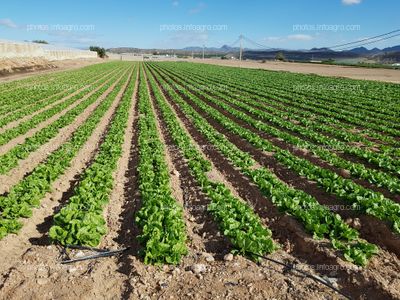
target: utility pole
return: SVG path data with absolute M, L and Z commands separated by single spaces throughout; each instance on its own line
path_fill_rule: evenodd
M 240 39 L 240 46 L 239 61 L 240 59 L 239 67 L 241 67 L 242 57 L 242 42 L 243 36 L 242 33 L 239 37 Z
M 204 61 L 204 59 L 205 45 L 203 44 L 202 58 Z
M 192 58 L 193 60 L 194 58 L 194 54 L 192 50 L 192 56 L 191 54 Z

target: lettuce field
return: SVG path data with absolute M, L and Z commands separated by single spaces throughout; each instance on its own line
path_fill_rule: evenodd
M 398 84 L 180 62 L 121 62 L 115 61 L 0 84 L 0 248 L 2 252 L 0 293 L 6 297 L 22 297 L 24 290 L 31 289 L 34 296 L 52 299 L 68 295 L 81 298 L 110 296 L 138 299 L 147 294 L 152 300 L 183 296 L 196 299 L 193 289 L 201 296 L 213 297 L 215 291 L 229 292 L 234 299 L 279 297 L 290 293 L 293 298 L 330 299 L 355 298 L 400 299 L 400 88 Z M 60 264 L 62 259 L 80 257 L 93 248 L 126 250 L 112 257 L 87 260 L 71 264 Z

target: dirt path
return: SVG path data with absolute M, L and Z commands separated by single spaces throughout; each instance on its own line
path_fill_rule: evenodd
M 400 70 L 383 69 L 375 68 L 360 68 L 348 66 L 342 66 L 306 63 L 279 62 L 269 61 L 263 63 L 255 61 L 243 61 L 241 64 L 236 60 L 204 59 L 195 59 L 191 60 L 184 60 L 190 62 L 210 64 L 225 66 L 248 68 L 261 69 L 277 71 L 284 71 L 307 74 L 315 74 L 323 76 L 338 77 L 367 80 L 372 80 L 385 82 L 400 83 Z
M 8 82 L 12 81 L 45 74 L 65 71 L 66 70 L 70 70 L 82 68 L 89 65 L 101 63 L 106 62 L 101 59 L 76 59 L 56 61 L 50 62 L 46 60 L 36 60 L 36 62 L 34 58 L 27 61 L 22 59 L 12 60 L 0 60 L 0 71 L 5 68 L 12 68 L 19 67 L 21 70 L 17 72 L 7 73 L 2 73 L 0 76 L 0 82 Z M 24 66 L 30 66 L 24 71 Z

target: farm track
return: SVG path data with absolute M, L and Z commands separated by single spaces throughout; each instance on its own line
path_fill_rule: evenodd
M 171 63 L 126 63 L 119 63 L 93 80 L 94 93 L 109 82 L 97 83 L 106 77 L 111 78 L 113 83 L 69 124 L 59 130 L 57 134 L 33 151 L 6 174 L 0 176 L 0 193 L 7 196 L 12 187 L 26 179 L 81 128 L 105 101 L 111 92 L 114 96 L 100 116 L 93 130 L 73 158 L 68 167 L 51 184 L 51 191 L 46 193 L 31 217 L 22 219 L 22 229 L 16 234 L 9 234 L 0 240 L 0 250 L 6 258 L 0 262 L 0 299 L 23 299 L 29 289 L 33 299 L 99 298 L 148 299 L 205 299 L 223 297 L 229 299 L 343 299 L 339 294 L 321 284 L 294 271 L 265 260 L 256 263 L 241 255 L 235 255 L 232 261 L 224 259 L 235 247 L 220 228 L 218 222 L 208 208 L 213 199 L 204 190 L 191 167 L 191 161 L 180 147 L 171 128 L 165 106 L 171 110 L 177 122 L 203 159 L 210 163 L 211 168 L 206 175 L 209 181 L 223 184 L 235 198 L 249 205 L 264 226 L 272 231 L 272 238 L 281 248 L 267 256 L 324 279 L 332 283 L 343 293 L 354 299 L 400 299 L 400 240 L 389 224 L 353 209 L 347 209 L 348 204 L 281 162 L 270 152 L 263 151 L 238 134 L 232 132 L 187 95 L 192 95 L 228 119 L 281 149 L 324 169 L 329 170 L 373 191 L 381 192 L 386 197 L 400 203 L 400 195 L 362 179 L 351 177 L 342 169 L 332 165 L 308 151 L 257 129 L 206 98 L 207 95 L 269 126 L 310 142 L 307 137 L 264 120 L 219 96 L 218 90 L 196 90 L 196 85 L 205 85 L 217 80 L 211 76 L 209 80 L 197 71 L 193 73 L 178 65 L 174 70 Z M 53 244 L 48 236 L 54 217 L 67 204 L 84 178 L 85 171 L 94 164 L 121 109 L 129 87 L 130 106 L 116 169 L 112 173 L 112 186 L 108 202 L 101 210 L 107 229 L 98 247 L 116 249 L 129 247 L 128 251 L 115 257 L 92 260 L 61 266 L 62 247 Z M 347 261 L 342 251 L 333 249 L 330 238 L 315 239 L 295 217 L 281 211 L 251 178 L 202 133 L 181 103 L 188 105 L 216 131 L 225 136 L 230 143 L 254 159 L 253 169 L 266 168 L 291 187 L 314 197 L 322 205 L 337 213 L 360 233 L 360 237 L 379 246 L 379 253 L 371 257 L 365 267 L 359 267 Z M 153 113 L 156 132 L 163 147 L 172 198 L 182 207 L 188 254 L 183 257 L 178 265 L 152 266 L 143 263 L 144 246 L 137 237 L 142 234 L 135 217 L 145 203 L 142 198 L 138 168 L 140 164 L 140 119 L 149 117 Z M 40 123 L 34 128 L 10 141 L 15 146 L 56 120 L 91 96 L 86 95 L 61 112 Z M 80 89 L 26 116 L 7 124 L 5 128 L 11 128 L 78 94 L 84 88 Z M 150 114 L 142 114 L 144 101 L 149 101 Z M 192 268 L 199 264 L 206 269 L 196 274 Z M 244 90 L 231 98 L 245 96 L 250 92 Z M 180 102 L 170 95 L 171 90 L 181 98 Z M 144 83 L 147 96 L 139 93 Z M 232 91 L 226 90 L 222 94 L 229 98 Z M 327 137 L 336 138 L 327 132 L 319 131 Z M 83 255 L 82 251 L 73 250 L 71 254 Z M 350 161 L 354 160 L 354 156 L 341 156 Z M 227 74 L 221 81 L 231 82 Z M 263 109 L 250 103 L 251 108 Z M 42 82 L 53 82 L 50 77 Z M 273 102 L 265 104 L 273 108 Z M 0 146 L 0 154 L 6 153 Z M 184 94 L 179 85 L 186 89 Z M 366 167 L 372 167 L 364 161 Z
M 265 218 L 274 219 L 278 219 L 277 224 L 269 224 L 269 227 L 273 230 L 274 236 L 282 234 L 281 244 L 290 243 L 295 255 L 302 259 L 306 259 L 309 265 L 316 265 L 328 262 L 333 265 L 337 265 L 340 270 L 343 263 L 333 254 L 331 249 L 322 246 L 309 238 L 304 232 L 301 225 L 289 217 L 285 216 L 283 217 L 269 201 L 264 198 L 257 188 L 252 188 L 252 184 L 246 179 L 236 170 L 232 166 L 229 162 L 222 163 L 226 159 L 215 150 L 211 151 L 213 147 L 207 147 L 208 156 L 216 165 L 220 165 L 225 175 L 231 180 L 236 177 L 236 187 L 238 191 L 243 191 L 243 199 L 251 199 L 259 214 Z M 306 192 L 312 191 L 316 192 L 317 199 L 324 199 L 325 193 L 315 188 L 313 189 L 309 187 L 310 183 L 300 178 L 295 174 L 289 170 L 283 168 L 276 163 L 267 162 L 270 158 L 250 145 L 243 141 L 238 137 L 228 132 L 217 123 L 191 104 L 207 121 L 222 133 L 227 136 L 229 140 L 246 152 L 256 153 L 256 160 L 263 164 L 268 163 L 268 167 L 274 168 L 275 174 L 292 184 L 301 189 L 307 187 Z M 381 272 L 380 266 L 370 271 L 372 273 L 365 272 L 359 280 L 361 281 L 358 289 L 363 291 L 368 290 L 370 296 L 375 291 L 377 292 L 376 296 L 385 294 L 388 298 L 390 294 L 385 291 L 385 283 L 395 275 L 390 272 L 384 276 L 387 279 L 380 282 L 371 283 L 370 278 L 375 276 L 371 274 Z M 362 296 L 355 290 L 351 278 L 355 275 L 344 272 L 338 278 L 345 278 L 343 284 L 344 290 L 356 297 Z M 191 135 L 201 144 L 208 144 L 207 140 L 199 138 L 200 134 L 192 128 Z M 385 257 L 395 261 L 396 270 L 400 270 L 400 264 L 395 255 L 386 252 Z M 384 259 L 375 259 L 378 265 L 384 265 Z M 169 99 L 175 110 L 179 111 L 180 108 Z M 377 227 L 371 227 L 372 231 L 374 237 L 380 236 L 375 234 Z M 187 119 L 184 125 L 193 127 Z M 180 112 L 180 118 L 185 119 L 184 113 Z M 388 238 L 388 242 L 397 240 Z M 271 215 L 271 211 L 276 213 Z M 332 205 L 332 202 L 326 202 Z

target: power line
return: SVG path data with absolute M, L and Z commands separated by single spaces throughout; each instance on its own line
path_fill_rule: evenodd
M 245 40 L 250 43 L 257 46 L 258 47 L 263 49 L 266 50 L 266 49 L 271 50 L 276 50 L 277 48 L 270 47 L 256 42 L 245 36 L 243 36 L 244 40 Z
M 400 36 L 400 33 L 399 33 L 397 34 L 396 34 L 386 37 L 376 40 L 365 43 L 364 43 L 357 45 L 357 47 L 359 47 L 371 44 L 382 41 L 390 39 L 395 37 Z M 337 51 L 342 51 L 350 49 L 356 46 L 351 46 L 349 47 L 347 47 L 334 50 Z
M 400 36 L 400 28 L 386 33 L 377 35 L 372 37 L 366 38 L 356 41 L 340 44 L 328 47 L 323 47 L 331 49 L 339 48 L 333 51 L 342 51 L 347 50 L 353 48 L 371 44 L 390 39 L 395 37 Z M 233 47 L 233 46 L 240 42 L 239 51 L 238 49 L 239 55 L 239 60 L 243 55 L 244 50 L 242 41 L 245 41 L 253 45 L 254 45 L 262 50 L 285 50 L 284 48 L 280 48 L 272 47 L 258 43 L 251 39 L 241 34 L 232 44 L 228 45 L 227 44 L 228 50 L 219 53 L 223 54 L 235 51 L 234 49 L 228 49 Z M 349 47 L 343 47 L 347 45 Z M 309 53 L 314 51 L 308 51 Z
M 400 29 L 399 29 L 397 30 L 396 30 L 386 33 L 371 37 L 356 41 L 346 43 L 333 46 L 327 47 L 325 48 L 330 48 L 330 49 L 334 48 L 338 48 L 340 47 L 349 45 L 354 44 L 363 43 L 361 42 L 372 40 L 378 38 L 395 33 L 400 31 Z

